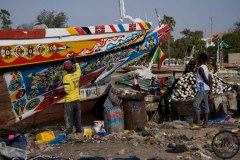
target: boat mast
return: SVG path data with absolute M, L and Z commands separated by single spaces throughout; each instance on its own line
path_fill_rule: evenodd
M 155 7 L 156 16 L 157 14 L 158 24 L 160 28 L 161 26 L 161 19 L 158 13 L 156 8 Z
M 120 14 L 121 19 L 124 20 L 126 17 L 125 11 L 124 0 L 119 0 Z
M 155 7 L 155 12 L 158 20 L 158 24 L 160 28 L 162 24 L 161 22 L 162 22 L 161 19 L 161 18 L 158 13 L 156 8 Z M 149 64 L 149 68 L 148 66 L 147 70 L 151 70 L 153 64 L 153 60 L 155 56 L 156 52 L 155 52 Z M 156 49 L 157 49 L 157 48 L 156 47 Z
M 120 14 L 120 18 L 121 16 L 120 20 L 121 22 L 125 22 L 130 23 L 135 22 L 135 18 L 134 20 L 131 16 L 127 15 L 126 16 L 125 9 L 124 0 L 119 0 Z

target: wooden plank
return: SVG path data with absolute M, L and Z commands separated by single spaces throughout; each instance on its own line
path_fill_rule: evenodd
M 16 118 L 13 112 L 12 107 L 10 96 L 8 92 L 7 86 L 4 79 L 3 75 L 0 75 L 0 98 L 1 96 L 0 101 L 0 128 L 1 128 L 10 124 L 14 124 L 16 119 Z
M 8 120 L 5 124 L 1 124 L 0 128 L 5 129 L 9 130 L 7 129 L 11 130 L 14 130 L 19 131 L 19 128 L 9 127 L 14 124 L 15 124 L 15 119 L 12 119 Z
M 16 120 L 15 116 L 14 116 L 13 112 L 1 112 L 0 110 L 0 128 L 4 128 L 11 125 L 15 124 Z
M 6 120 L 11 119 L 14 117 L 15 120 L 15 117 L 13 113 L 11 112 L 0 112 L 0 122 L 6 123 L 5 122 Z
M 1 75 L 0 73 L 0 82 L 5 82 L 5 80 L 2 73 Z
M 46 31 L 44 30 L 46 29 L 39 29 L 37 30 L 0 30 L 0 39 L 22 39 L 39 38 L 45 38 Z
M 7 87 L 4 79 L 3 75 L 0 75 L 0 98 L 1 96 L 0 101 L 0 112 L 4 112 L 3 111 L 5 112 L 7 110 L 12 110 L 11 107 L 11 102 Z

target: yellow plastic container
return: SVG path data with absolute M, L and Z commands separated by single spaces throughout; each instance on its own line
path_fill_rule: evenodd
M 130 130 L 123 130 L 123 133 L 126 134 L 130 133 Z
M 83 132 L 84 130 L 83 135 L 85 137 L 91 137 L 95 134 L 95 130 L 91 127 L 83 127 Z
M 55 135 L 53 131 L 47 131 L 40 133 L 36 135 L 36 139 L 37 141 L 35 142 L 39 144 L 40 143 L 48 142 L 54 139 L 55 139 Z

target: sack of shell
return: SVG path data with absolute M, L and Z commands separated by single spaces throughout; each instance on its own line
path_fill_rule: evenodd
M 175 101 L 184 100 L 194 99 L 197 92 L 196 79 L 196 74 L 192 73 L 194 72 L 191 72 L 184 74 L 180 77 L 178 81 L 175 85 L 175 90 L 174 88 L 173 93 L 171 96 L 171 100 Z M 232 89 L 232 85 L 224 81 L 220 78 L 213 74 L 211 74 L 212 78 L 212 91 L 213 95 L 223 94 L 224 92 L 231 91 Z

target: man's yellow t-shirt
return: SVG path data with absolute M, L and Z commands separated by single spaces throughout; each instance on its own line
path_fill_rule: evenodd
M 72 73 L 66 73 L 68 74 L 64 75 L 63 80 L 64 92 L 65 90 L 66 94 L 64 98 L 65 100 L 65 102 L 71 102 L 77 100 L 81 99 L 80 98 L 79 89 L 79 82 L 81 74 L 81 70 L 79 65 L 78 63 L 74 64 L 76 65 L 76 71 Z

